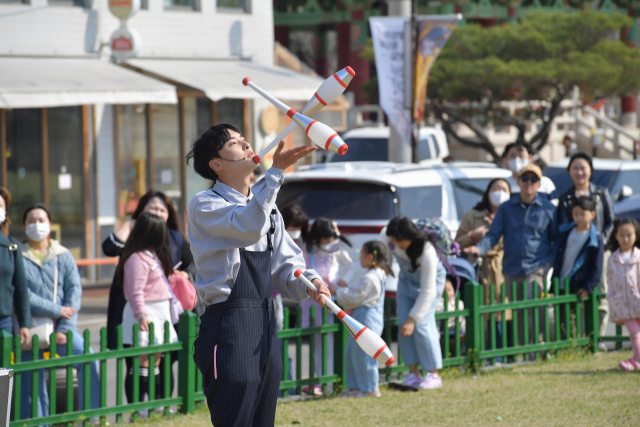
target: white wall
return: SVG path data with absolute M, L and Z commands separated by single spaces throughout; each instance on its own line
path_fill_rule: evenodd
M 252 13 L 216 11 L 215 0 L 201 0 L 201 11 L 187 10 L 164 10 L 162 0 L 148 0 L 149 10 L 140 10 L 127 25 L 139 33 L 142 43 L 139 57 L 241 57 L 265 64 L 273 64 L 273 25 L 272 2 L 264 0 L 252 0 Z M 111 35 L 119 26 L 119 22 L 108 10 L 108 0 L 95 0 L 91 9 L 75 6 L 47 6 L 47 0 L 33 0 L 31 5 L 19 3 L 0 3 L 0 55 L 67 55 L 76 56 L 98 54 L 101 44 L 107 44 Z M 101 52 L 107 58 L 111 51 L 106 45 Z

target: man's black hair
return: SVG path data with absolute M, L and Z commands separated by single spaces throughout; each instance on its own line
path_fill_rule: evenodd
M 186 156 L 186 161 L 188 166 L 190 160 L 193 159 L 193 169 L 202 177 L 216 182 L 218 178 L 217 174 L 208 166 L 211 159 L 220 157 L 219 152 L 227 141 L 232 138 L 229 131 L 233 131 L 242 135 L 242 132 L 234 126 L 229 124 L 220 124 L 211 127 L 202 133 L 192 145 L 192 148 Z
M 525 150 L 526 150 L 528 154 L 532 154 L 531 150 L 529 145 L 519 142 L 513 142 L 515 143 L 510 143 L 506 145 L 502 155 L 501 158 L 506 158 L 509 151 L 514 147 L 518 149 L 518 151 Z
M 591 196 L 581 196 L 581 197 L 574 199 L 572 203 L 572 209 L 576 207 L 580 207 L 584 210 L 595 212 L 597 204 L 595 198 Z

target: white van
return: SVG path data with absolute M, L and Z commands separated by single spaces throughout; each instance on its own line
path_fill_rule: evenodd
M 330 163 L 364 161 L 388 161 L 388 143 L 390 132 L 389 127 L 364 127 L 348 131 L 343 134 L 342 138 L 347 144 L 349 148 L 348 152 L 342 156 L 336 155 L 332 152 L 327 152 L 323 162 Z M 443 130 L 438 126 L 434 127 L 424 127 L 420 129 L 418 149 L 418 156 L 420 161 L 427 160 L 443 159 L 449 155 L 449 151 L 446 136 Z
M 455 236 L 461 217 L 478 202 L 492 179 L 511 176 L 511 172 L 488 163 L 457 162 L 453 163 L 437 163 L 427 161 L 420 164 L 400 164 L 385 162 L 358 162 L 328 163 L 302 167 L 295 172 L 286 175 L 284 183 L 278 193 L 277 204 L 280 209 L 288 205 L 298 204 L 312 219 L 319 217 L 325 217 L 336 221 L 341 232 L 349 238 L 354 246 L 351 252 L 354 263 L 359 259 L 359 252 L 364 242 L 377 239 L 381 230 L 395 216 L 402 215 L 417 219 L 429 217 L 439 217 Z M 390 277 L 387 283 L 387 291 L 396 291 L 396 280 Z

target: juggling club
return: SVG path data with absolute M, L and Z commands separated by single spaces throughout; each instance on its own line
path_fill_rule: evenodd
M 301 112 L 303 115 L 310 116 L 338 98 L 345 90 L 355 75 L 354 70 L 348 66 L 343 69 L 335 73 L 324 81 L 310 100 Z M 278 143 L 291 133 L 296 126 L 296 122 L 291 122 L 279 135 L 275 137 L 273 141 L 256 156 L 253 157 L 254 162 L 260 163 L 263 157 L 267 155 Z
M 340 155 L 344 155 L 348 149 L 347 145 L 335 131 L 328 126 L 299 113 L 294 110 L 276 98 L 269 94 L 246 77 L 243 80 L 243 84 L 250 87 L 261 95 L 275 106 L 288 115 L 299 127 L 303 129 L 312 141 L 317 145 L 327 150 L 336 152 Z
M 395 357 L 387 345 L 382 338 L 365 326 L 348 315 L 329 298 L 323 295 L 327 306 L 331 309 L 344 324 L 354 338 L 357 344 L 369 355 L 386 366 L 390 366 L 395 361 Z M 318 290 L 303 274 L 302 270 L 296 270 L 295 277 L 303 281 L 307 287 L 313 290 Z

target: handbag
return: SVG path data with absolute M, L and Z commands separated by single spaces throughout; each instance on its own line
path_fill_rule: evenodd
M 193 311 L 197 302 L 197 295 L 195 287 L 192 285 L 191 281 L 178 274 L 174 274 L 169 281 L 170 286 L 176 297 L 180 302 L 183 308 L 183 309 Z
M 168 289 L 171 296 L 170 303 L 170 312 L 171 320 L 172 324 L 177 324 L 179 320 L 179 316 L 185 311 L 180 301 L 176 297 L 172 289 L 161 265 L 158 264 L 162 273 L 163 277 Z
M 50 336 L 55 330 L 54 318 L 41 316 L 32 316 L 32 326 L 30 329 L 30 336 L 38 335 L 39 339 L 39 350 L 48 349 L 50 346 Z M 54 289 L 52 302 L 57 303 L 57 292 L 59 271 L 58 268 L 58 258 L 56 258 L 54 273 Z M 15 337 L 20 335 L 17 319 L 14 314 L 14 325 Z M 28 350 L 32 349 L 32 342 L 24 349 Z

